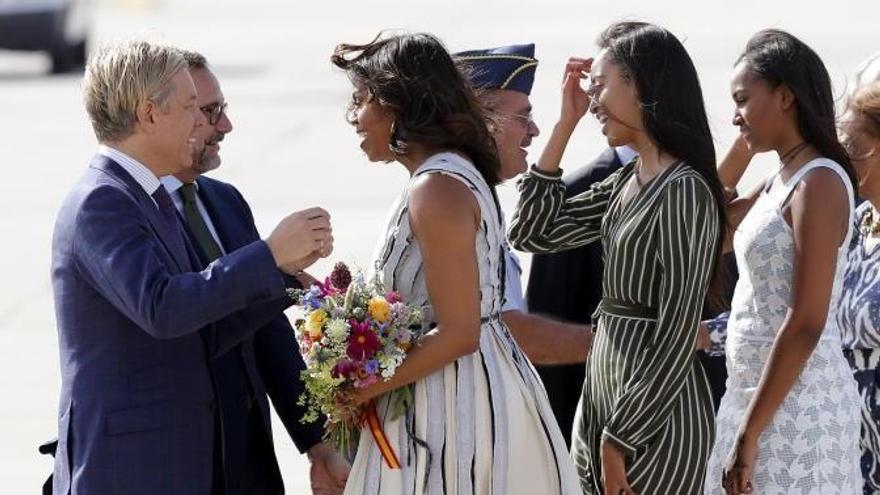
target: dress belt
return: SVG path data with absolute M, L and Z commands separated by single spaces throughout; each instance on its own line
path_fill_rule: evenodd
M 591 318 L 594 332 L 596 330 L 599 317 L 603 315 L 657 322 L 658 311 L 654 308 L 631 302 L 609 297 L 603 297 L 600 301 L 598 306 Z
M 844 355 L 852 368 L 861 371 L 872 370 L 876 370 L 880 361 L 880 349 L 866 348 L 858 348 L 856 349 L 844 349 L 843 351 Z

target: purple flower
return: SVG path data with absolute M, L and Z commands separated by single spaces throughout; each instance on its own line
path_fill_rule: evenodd
M 333 286 L 335 288 L 340 292 L 345 292 L 348 288 L 352 281 L 352 276 L 348 267 L 342 262 L 337 262 L 332 271 L 329 279 Z
M 365 372 L 370 375 L 374 375 L 378 372 L 379 368 L 379 364 L 377 360 L 372 359 L 364 363 L 363 367 Z
M 350 378 L 357 373 L 359 368 L 357 364 L 351 361 L 343 360 L 334 365 L 331 371 L 331 376 L 335 378 Z
M 303 304 L 308 307 L 312 309 L 318 309 L 321 305 L 323 301 L 324 297 L 323 291 L 317 285 L 312 285 L 307 293 L 303 296 Z
M 319 289 L 322 297 L 334 296 L 338 292 L 331 282 L 329 277 L 327 277 L 324 282 L 317 282 L 317 286 Z

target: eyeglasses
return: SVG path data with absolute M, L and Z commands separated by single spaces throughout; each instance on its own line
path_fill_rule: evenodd
M 227 101 L 222 103 L 215 103 L 205 106 L 199 108 L 206 116 L 210 125 L 217 125 L 217 124 L 226 112 L 228 105 Z
M 512 117 L 518 120 L 522 123 L 527 126 L 534 124 L 533 113 L 530 111 L 524 114 L 520 113 L 514 113 L 508 114 Z

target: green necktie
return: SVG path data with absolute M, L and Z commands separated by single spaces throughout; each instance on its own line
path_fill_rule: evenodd
M 185 220 L 202 250 L 208 258 L 208 263 L 222 256 L 222 251 L 209 230 L 198 208 L 196 198 L 196 189 L 194 183 L 183 184 L 180 190 L 183 201 L 183 212 Z

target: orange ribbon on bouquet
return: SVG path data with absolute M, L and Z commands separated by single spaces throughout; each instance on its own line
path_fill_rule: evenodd
M 366 406 L 360 418 L 362 424 L 367 424 L 378 448 L 389 469 L 400 469 L 401 465 L 386 435 L 378 418 L 374 401 L 370 401 Z

